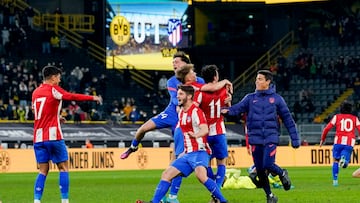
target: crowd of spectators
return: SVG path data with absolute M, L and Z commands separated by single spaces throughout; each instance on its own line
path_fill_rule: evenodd
M 5 120 L 21 120 L 19 121 L 33 120 L 33 114 L 31 108 L 31 97 L 33 90 L 41 84 L 41 68 L 36 60 L 30 59 L 25 59 L 17 63 L 6 61 L 6 58 L 0 58 L 0 119 Z M 91 75 L 90 71 L 86 68 L 75 67 L 70 73 L 64 72 L 62 80 L 62 86 L 67 90 L 71 92 L 82 92 L 91 95 L 102 95 L 105 93 L 106 85 L 106 75 L 101 75 L 99 79 L 96 77 Z M 103 111 L 96 104 L 84 102 L 79 106 L 75 103 L 72 102 L 68 104 L 65 103 L 62 113 L 63 116 L 70 120 L 75 120 L 79 121 L 87 119 L 96 120 L 100 120 L 102 113 L 97 111 Z M 57 64 L 53 62 L 49 64 L 63 68 L 61 63 Z
M 310 24 L 315 24 L 307 20 L 299 20 L 297 27 L 297 35 L 300 48 L 296 55 L 288 58 L 286 58 L 280 53 L 276 60 L 269 64 L 269 69 L 276 75 L 275 80 L 278 85 L 276 90 L 283 91 L 298 91 L 299 97 L 292 105 L 294 117 L 300 114 L 318 114 L 324 111 L 339 95 L 328 95 L 325 102 L 317 102 L 318 107 L 314 103 L 318 97 L 315 92 L 317 86 L 307 86 L 300 89 L 292 87 L 290 81 L 326 81 L 326 86 L 337 85 L 345 85 L 346 88 L 354 88 L 354 92 L 353 97 L 347 98 L 354 101 L 356 114 L 360 115 L 360 104 L 359 100 L 360 86 L 360 56 L 358 38 L 360 31 L 360 8 L 347 13 L 339 15 L 325 15 L 319 19 L 320 31 L 310 28 Z M 326 122 L 326 118 L 323 122 L 315 119 L 317 123 Z M 315 41 L 311 38 L 320 38 Z M 313 119 L 309 118 L 309 123 Z M 333 92 L 337 92 L 334 88 Z
M 41 69 L 36 59 L 25 59 L 18 62 L 7 61 L 10 57 L 15 55 L 21 58 L 28 45 L 28 34 L 33 27 L 32 20 L 35 14 L 32 6 L 22 11 L 11 5 L 10 0 L 7 4 L 0 3 L 0 22 L 1 34 L 0 53 L 1 57 L 0 78 L 0 119 L 19 120 L 24 121 L 32 119 L 31 102 L 31 93 L 41 82 Z M 320 57 L 313 48 L 309 48 L 309 32 L 307 20 L 300 20 L 297 28 L 299 40 L 302 49 L 294 59 L 287 59 L 281 54 L 268 67 L 275 75 L 276 84 L 283 84 L 276 87 L 280 91 L 289 91 L 291 80 L 302 79 L 321 79 L 325 78 L 328 84 L 346 83 L 346 87 L 353 87 L 355 91 L 354 98 L 355 106 L 359 106 L 358 97 L 360 90 L 360 55 L 342 55 L 327 57 Z M 111 101 L 101 107 L 87 102 L 81 103 L 72 102 L 64 104 L 64 108 L 61 114 L 69 120 L 80 122 L 84 120 L 108 120 L 112 123 L 144 121 L 160 112 L 168 103 L 168 97 L 166 87 L 166 76 L 155 71 L 151 78 L 154 82 L 153 91 L 145 92 L 141 98 L 125 97 Z M 108 81 L 107 74 L 93 75 L 88 67 L 76 66 L 72 67 L 64 67 L 63 81 L 62 86 L 67 90 L 73 92 L 79 92 L 94 95 L 107 95 L 106 89 Z M 339 47 L 353 45 L 356 39 L 357 27 L 360 21 L 360 15 L 358 11 L 354 15 L 326 18 L 321 20 L 322 33 L 329 38 L 338 38 Z M 44 31 L 42 36 L 41 53 L 46 54 L 59 53 L 62 47 L 67 47 L 66 40 L 63 36 L 59 36 L 54 33 Z M 310 87 L 298 91 L 299 97 L 293 106 L 293 113 L 307 113 L 314 112 L 317 107 L 314 104 L 314 92 Z M 125 51 L 133 53 L 148 53 L 155 47 L 139 47 L 134 41 L 130 41 L 127 45 L 116 49 L 116 54 L 130 54 Z M 124 88 L 133 88 L 133 83 L 130 76 L 129 69 L 125 69 L 122 79 Z M 145 105 L 152 107 L 151 111 L 140 109 Z M 54 65 L 62 66 L 61 62 Z M 322 110 L 327 106 L 323 106 L 319 108 Z M 57 13 L 61 13 L 58 8 Z

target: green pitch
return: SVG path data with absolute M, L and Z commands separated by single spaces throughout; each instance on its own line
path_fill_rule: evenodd
M 158 182 L 162 171 L 156 170 L 149 171 L 121 171 L 99 172 L 70 172 L 70 202 L 75 203 L 134 203 L 137 199 L 150 200 Z M 289 191 L 285 191 L 282 189 L 273 189 L 273 193 L 278 196 L 279 202 L 290 203 L 295 202 L 302 203 L 347 202 L 359 202 L 360 180 L 351 177 L 352 172 L 357 168 L 353 166 L 346 169 L 341 169 L 339 176 L 339 187 L 332 187 L 331 167 L 292 168 L 288 168 L 290 177 L 295 188 Z M 33 185 L 36 175 L 35 173 L 11 174 L 2 173 L 0 176 L 0 200 L 4 203 L 29 203 L 33 201 Z M 194 175 L 184 179 L 179 194 L 179 199 L 181 203 L 206 203 L 210 200 L 210 196 L 207 190 L 198 182 Z M 223 190 L 224 195 L 228 199 L 230 203 L 254 203 L 265 202 L 264 193 L 262 189 L 239 189 L 237 190 Z M 60 196 L 58 186 L 58 173 L 50 173 L 47 180 L 42 202 L 47 203 L 60 203 Z M 242 174 L 247 175 L 246 169 L 242 169 Z

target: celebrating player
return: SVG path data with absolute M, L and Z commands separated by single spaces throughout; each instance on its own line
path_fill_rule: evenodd
M 193 86 L 197 90 L 195 95 L 195 100 L 199 106 L 204 112 L 209 126 L 209 134 L 212 137 L 208 137 L 209 143 L 211 142 L 210 146 L 213 151 L 212 156 L 217 158 L 218 170 L 217 174 L 215 177 L 210 166 L 208 169 L 208 175 L 211 179 L 215 180 L 220 189 L 225 177 L 225 162 L 228 155 L 227 147 L 227 143 L 225 135 L 225 126 L 223 122 L 223 117 L 220 113 L 221 107 L 225 106 L 225 99 L 229 104 L 231 100 L 229 96 L 227 91 L 232 92 L 232 84 L 226 79 L 219 82 L 219 79 L 216 65 L 205 66 L 202 70 L 202 72 L 206 78 L 206 85 L 210 84 L 218 89 L 217 91 L 213 92 L 207 92 L 203 90 L 203 85 L 196 82 L 195 79 L 196 74 L 194 71 L 194 66 L 191 64 L 187 64 L 176 71 L 176 76 L 182 83 Z M 212 202 L 217 200 L 213 197 Z
M 325 141 L 327 134 L 335 125 L 336 129 L 334 141 L 332 152 L 333 152 L 333 163 L 332 168 L 333 182 L 333 186 L 338 186 L 338 181 L 339 165 L 343 168 L 347 168 L 355 142 L 355 127 L 360 133 L 360 123 L 358 117 L 352 115 L 352 104 L 344 100 L 340 108 L 340 114 L 334 115 L 330 121 L 323 130 L 320 143 L 320 148 Z
M 196 100 L 199 104 L 199 108 L 203 110 L 209 126 L 208 142 L 210 146 L 212 151 L 211 158 L 216 158 L 217 168 L 217 172 L 214 176 L 210 163 L 207 169 L 208 171 L 208 177 L 214 179 L 220 189 L 225 178 L 226 168 L 226 158 L 228 157 L 227 142 L 225 133 L 226 132 L 223 115 L 219 112 L 222 107 L 232 105 L 229 99 L 230 93 L 229 95 L 225 86 L 223 88 L 215 92 L 207 92 L 201 91 L 198 96 Z M 206 83 L 217 83 L 219 80 L 219 76 L 218 69 L 216 65 L 207 65 L 202 68 L 201 74 L 204 79 Z
M 34 113 L 34 136 L 33 138 L 35 155 L 39 168 L 39 173 L 36 179 L 34 189 L 34 203 L 40 203 L 43 193 L 46 179 L 49 169 L 49 162 L 50 160 L 57 165 L 60 172 L 59 177 L 59 183 L 62 203 L 69 203 L 69 187 L 68 160 L 68 154 L 61 129 L 60 122 L 61 119 L 59 113 L 62 107 L 62 100 L 77 101 L 96 101 L 101 104 L 102 98 L 98 96 L 93 96 L 82 94 L 76 94 L 70 93 L 58 86 L 61 80 L 61 69 L 54 66 L 45 66 L 42 70 L 43 82 L 39 87 L 35 89 L 32 95 L 32 106 Z
M 206 169 L 208 164 L 210 149 L 206 138 L 209 130 L 204 113 L 193 103 L 194 89 L 192 86 L 180 85 L 178 89 L 178 94 L 177 96 L 179 104 L 181 108 L 179 112 L 179 125 L 183 133 L 184 139 L 185 154 L 174 161 L 163 173 L 160 181 L 155 191 L 155 193 L 151 202 L 154 203 L 159 203 L 161 199 L 166 193 L 170 185 L 170 180 L 179 175 L 188 176 L 194 171 L 197 178 L 208 190 L 213 195 L 223 203 L 228 202 L 223 196 L 220 190 L 212 179 L 208 178 Z M 147 203 L 144 201 L 136 201 L 139 203 Z
M 164 111 L 145 122 L 136 132 L 135 137 L 132 141 L 131 145 L 125 152 L 121 154 L 121 159 L 125 159 L 132 153 L 136 151 L 141 140 L 142 140 L 146 133 L 155 129 L 159 129 L 171 127 L 173 133 L 174 139 L 175 158 L 184 151 L 183 140 L 183 136 L 181 130 L 175 128 L 178 121 L 177 106 L 178 106 L 177 93 L 177 87 L 181 82 L 173 75 L 167 82 L 167 86 L 168 92 L 170 96 L 170 101 L 168 105 Z M 178 203 L 177 194 L 179 190 L 182 181 L 182 177 L 180 176 L 173 179 L 169 197 L 165 200 L 170 203 Z M 175 53 L 173 57 L 173 64 L 174 72 L 179 68 L 184 65 L 190 63 L 190 59 L 186 55 L 184 52 L 180 51 Z M 196 81 L 201 84 L 205 83 L 203 79 L 197 76 Z

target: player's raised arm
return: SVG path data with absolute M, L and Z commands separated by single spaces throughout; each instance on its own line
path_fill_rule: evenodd
M 213 92 L 218 90 L 224 87 L 226 87 L 229 91 L 229 93 L 233 94 L 233 88 L 232 84 L 229 80 L 225 79 L 218 82 L 214 83 L 208 83 L 202 86 L 200 90 L 202 91 L 206 91 Z

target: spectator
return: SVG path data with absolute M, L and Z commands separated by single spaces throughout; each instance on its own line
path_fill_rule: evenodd
M 61 35 L 60 40 L 60 48 L 62 53 L 66 52 L 66 51 L 68 47 L 68 43 L 67 39 L 65 35 Z
M 77 81 L 81 81 L 81 80 L 83 77 L 83 71 L 79 68 L 81 67 L 77 66 L 72 70 L 71 74 L 72 74 L 79 80 Z
M 18 94 L 20 107 L 21 105 L 24 109 L 24 107 L 27 106 L 27 101 L 30 101 L 30 96 L 27 85 L 25 85 L 24 81 L 21 81 L 19 85 L 19 92 Z
M 54 12 L 54 14 L 62 15 L 62 10 L 58 7 L 57 7 Z
M 2 43 L 5 48 L 6 44 L 10 42 L 10 33 L 8 29 L 6 29 L 8 28 L 4 26 L 2 30 L 1 36 L 2 38 Z
M 160 79 L 159 80 L 158 84 L 158 88 L 161 93 L 162 94 L 166 94 L 167 92 L 167 79 L 165 75 L 162 75 Z
M 139 121 L 147 121 L 148 120 L 147 113 L 145 111 L 141 110 L 140 109 L 139 115 L 140 113 Z
M 123 109 L 124 112 L 126 116 L 126 120 L 129 121 L 130 119 L 130 113 L 131 113 L 133 108 L 129 102 L 128 101 Z
M 17 118 L 16 107 L 14 103 L 14 100 L 10 99 L 9 102 L 8 106 L 7 104 L 6 112 L 8 120 L 16 120 Z
M 137 110 L 136 106 L 134 105 L 131 112 L 129 116 L 131 122 L 135 123 L 135 122 L 139 120 L 140 116 L 139 112 Z
M 6 106 L 4 104 L 2 99 L 0 99 L 0 119 L 2 120 L 7 119 Z
M 43 31 L 41 39 L 42 41 L 42 52 L 43 54 L 47 53 L 50 54 L 51 52 L 51 46 L 50 42 L 51 36 L 49 32 L 45 30 L 46 31 Z
M 72 120 L 77 123 L 77 122 L 81 122 L 81 119 L 80 114 L 82 111 L 80 107 L 75 101 L 71 101 L 71 103 L 68 107 L 69 111 L 69 115 L 71 116 L 71 120 Z
M 91 143 L 90 139 L 86 139 L 85 142 L 85 147 L 88 148 L 94 148 L 93 144 Z
M 25 119 L 28 120 L 34 120 L 34 116 L 33 112 L 31 108 L 32 107 L 28 105 L 26 106 L 25 107 L 25 113 L 26 111 Z
M 126 119 L 126 115 L 123 110 L 120 110 L 120 112 L 118 108 L 115 108 L 111 113 L 111 120 L 113 124 L 116 123 L 120 123 L 124 120 Z
M 17 111 L 16 109 L 17 114 L 17 118 L 18 118 L 20 122 L 25 122 L 26 118 L 25 120 L 26 113 L 23 106 L 18 106 Z
M 33 29 L 33 17 L 35 16 L 35 12 L 33 8 L 30 6 L 26 8 L 25 11 L 27 18 L 27 23 L 30 28 Z
M 99 111 L 94 108 L 92 110 L 91 108 L 90 117 L 91 121 L 97 121 L 101 120 L 101 116 Z M 94 96 L 96 96 L 95 94 Z
M 153 88 L 154 92 L 156 92 L 160 89 L 158 89 L 159 85 L 159 82 L 160 78 L 159 73 L 158 71 L 154 71 L 151 79 L 153 82 Z

